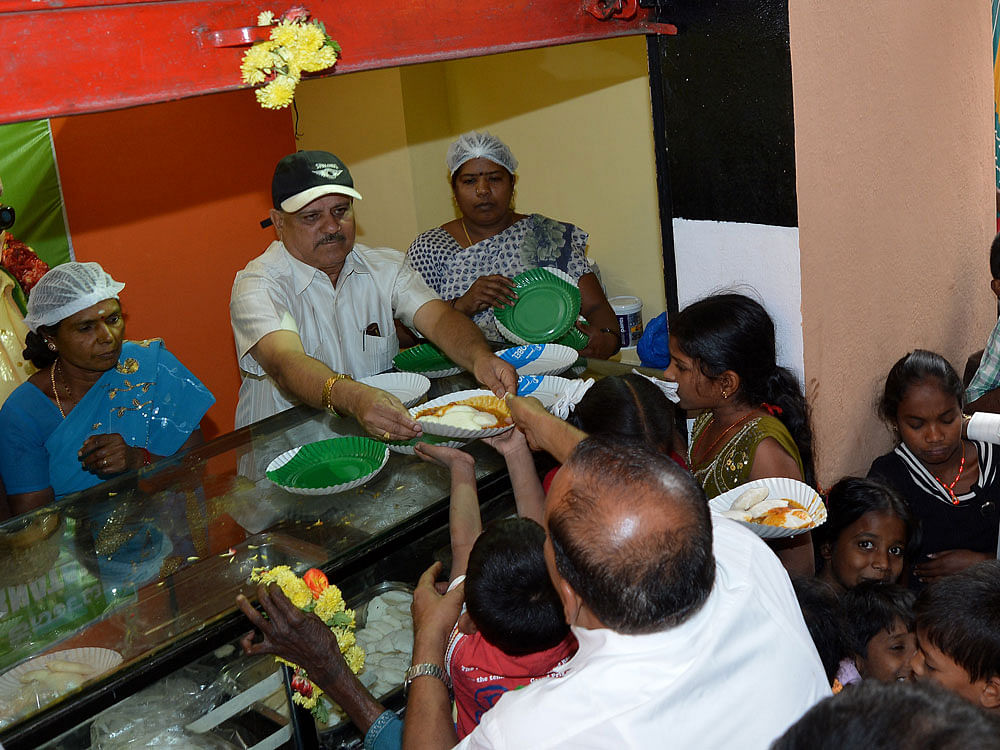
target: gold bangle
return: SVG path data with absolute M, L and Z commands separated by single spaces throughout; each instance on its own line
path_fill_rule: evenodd
M 336 373 L 327 379 L 324 385 L 322 399 L 322 406 L 328 411 L 338 417 L 342 417 L 333 407 L 331 401 L 332 390 L 335 383 L 340 380 L 354 380 L 349 374 L 343 373 Z

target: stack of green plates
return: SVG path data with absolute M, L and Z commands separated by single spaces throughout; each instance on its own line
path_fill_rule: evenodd
M 578 317 L 581 305 L 580 289 L 558 275 L 542 268 L 535 268 L 514 276 L 513 283 L 517 298 L 513 305 L 493 308 L 498 328 L 503 335 L 518 344 L 554 342 L 568 332 Z
M 394 364 L 400 371 L 420 373 L 428 377 L 443 377 L 461 372 L 462 370 L 436 347 L 428 342 L 403 350 L 392 359 Z
M 586 347 L 589 341 L 588 336 L 574 326 L 555 342 L 555 343 L 567 346 L 579 351 Z
M 376 475 L 384 466 L 388 458 L 388 447 L 370 438 L 356 437 L 340 437 L 307 444 L 281 454 L 270 463 L 266 471 L 267 479 L 292 493 L 314 495 L 342 492 L 360 486 Z

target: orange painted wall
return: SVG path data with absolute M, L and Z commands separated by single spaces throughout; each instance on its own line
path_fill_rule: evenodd
M 231 431 L 240 380 L 227 308 L 234 274 L 273 239 L 273 230 L 258 226 L 270 207 L 270 181 L 275 162 L 295 148 L 290 112 L 264 112 L 246 90 L 124 110 L 52 120 L 52 129 L 70 231 L 77 261 L 96 260 L 127 286 L 122 294 L 129 339 L 162 337 L 170 350 L 215 393 L 217 403 L 208 413 L 206 437 Z

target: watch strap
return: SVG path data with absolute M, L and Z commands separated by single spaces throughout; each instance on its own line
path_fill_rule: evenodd
M 421 663 L 410 666 L 405 673 L 404 682 L 404 694 L 408 692 L 410 685 L 415 678 L 423 676 L 431 676 L 441 681 L 450 692 L 451 688 L 451 681 L 443 668 L 439 665 L 428 663 Z

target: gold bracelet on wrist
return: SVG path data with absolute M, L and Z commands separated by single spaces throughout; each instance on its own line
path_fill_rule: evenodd
M 334 408 L 331 402 L 332 390 L 335 383 L 340 380 L 354 380 L 349 374 L 341 373 L 336 373 L 327 379 L 324 385 L 322 399 L 322 406 L 336 417 L 342 417 Z

